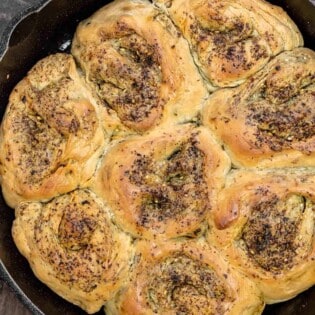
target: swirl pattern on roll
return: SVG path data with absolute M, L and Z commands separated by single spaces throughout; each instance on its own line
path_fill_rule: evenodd
M 262 70 L 244 84 L 237 88 L 215 92 L 209 99 L 203 113 L 204 123 L 213 130 L 225 145 L 234 163 L 239 166 L 251 166 L 276 167 L 315 166 L 315 110 L 313 105 L 315 101 L 315 52 L 306 48 L 298 48 L 289 52 L 285 52 L 276 57 Z
M 213 139 L 211 135 L 206 129 L 188 124 L 149 134 L 145 136 L 130 138 L 112 148 L 105 157 L 96 181 L 96 190 L 109 204 L 113 211 L 115 220 L 122 228 L 136 236 L 152 239 L 161 238 L 171 238 L 192 233 L 200 230 L 201 223 L 214 205 L 216 192 L 223 183 L 223 178 L 230 166 L 229 160 L 220 147 Z
M 65 54 L 56 54 L 48 57 L 37 63 L 24 79 L 18 84 L 11 94 L 9 104 L 1 128 L 1 142 L 0 170 L 3 194 L 7 202 L 11 207 L 15 207 L 19 201 L 45 199 L 72 190 L 88 181 L 96 170 L 96 164 L 106 142 L 105 137 L 98 118 L 97 104 L 79 77 L 72 57 Z
M 106 300 L 110 299 L 123 284 L 129 271 L 133 250 L 130 238 L 111 223 L 110 215 L 106 206 L 90 190 L 77 190 L 68 194 L 60 196 L 46 203 L 35 202 L 27 203 L 21 203 L 16 210 L 16 218 L 13 225 L 12 232 L 15 242 L 20 251 L 28 260 L 34 272 L 38 278 L 61 296 L 84 309 L 89 313 L 93 313 L 99 310 Z
M 217 0 L 213 1 L 205 0 L 155 0 L 158 6 L 162 6 L 190 43 L 196 61 L 205 77 L 209 80 L 211 88 L 219 87 L 234 86 L 239 84 L 267 64 L 270 58 L 285 50 L 289 50 L 303 45 L 303 39 L 299 31 L 293 22 L 281 8 L 274 6 L 267 2 L 259 0 L 249 0 L 225 1 Z
M 229 261 L 238 266 L 242 272 L 253 279 L 264 293 L 266 302 L 273 303 L 289 299 L 315 284 L 315 268 L 314 263 L 315 255 L 314 236 L 315 218 L 314 214 L 315 206 L 315 177 L 313 173 L 308 172 L 304 169 L 282 171 L 235 171 L 229 175 L 226 186 L 219 194 L 218 208 L 214 212 L 210 221 L 211 231 L 208 235 L 209 242 L 221 248 Z
M 100 10 L 90 18 L 80 24 L 76 32 L 72 48 L 72 52 L 84 71 L 88 81 L 103 101 L 105 105 L 116 112 L 122 123 L 134 130 L 142 132 L 166 120 L 171 116 L 173 120 L 190 120 L 200 108 L 202 101 L 206 94 L 201 78 L 190 54 L 188 45 L 167 16 L 153 7 L 151 3 L 144 1 L 131 0 L 129 1 L 116 1 Z M 194 81 L 193 85 L 187 83 Z
M 132 314 L 190 314 L 194 315 L 203 314 L 223 314 L 227 315 L 250 314 L 255 314 L 260 312 L 264 306 L 260 292 L 251 281 L 245 278 L 226 262 L 215 249 L 201 241 L 195 242 L 184 241 L 176 243 L 170 243 L 166 246 L 160 245 L 141 243 L 137 246 L 138 261 L 134 269 L 131 285 L 117 294 L 115 298 L 107 303 L 105 307 L 106 313 L 110 315 L 117 314 L 125 315 Z

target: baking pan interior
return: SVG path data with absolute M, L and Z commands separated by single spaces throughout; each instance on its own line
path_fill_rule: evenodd
M 30 68 L 40 59 L 52 53 L 69 51 L 71 40 L 78 22 L 87 17 L 109 1 L 101 0 L 52 0 L 40 8 L 33 8 L 36 12 L 29 11 L 22 14 L 8 42 L 7 49 L 0 62 L 0 119 L 2 119 L 10 92 L 18 81 L 22 79 Z M 5 205 L 2 195 L 0 195 L 0 269 L 1 277 L 5 279 L 23 302 L 35 314 L 54 315 L 58 314 L 69 315 L 82 315 L 87 313 L 60 298 L 38 280 L 35 277 L 29 267 L 28 263 L 18 252 L 11 237 L 11 227 L 14 216 L 14 211 Z M 271 2 L 280 5 L 284 8 L 298 25 L 304 36 L 305 46 L 315 50 L 315 7 L 307 0 L 270 1 Z M 315 286 L 292 300 L 271 306 L 267 306 L 264 315 L 315 315 Z M 98 314 L 105 314 L 101 310 Z

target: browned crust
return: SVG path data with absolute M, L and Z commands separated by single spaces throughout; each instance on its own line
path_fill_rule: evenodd
M 207 95 L 202 80 L 190 54 L 188 45 L 166 15 L 152 6 L 148 1 L 115 1 L 97 12 L 90 18 L 80 24 L 76 32 L 72 48 L 72 52 L 85 73 L 87 80 L 103 101 L 105 106 L 112 108 L 116 112 L 123 124 L 136 131 L 143 132 L 166 121 L 170 123 L 192 119 L 201 107 L 203 98 Z
M 167 239 L 189 234 L 200 229 L 201 224 L 211 209 L 215 207 L 215 201 L 217 190 L 222 186 L 224 177 L 230 166 L 229 160 L 220 147 L 205 128 L 196 128 L 188 124 L 165 130 L 158 130 L 146 136 L 132 138 L 121 143 L 108 152 L 99 171 L 95 186 L 96 191 L 108 201 L 113 211 L 116 222 L 127 231 L 134 235 L 150 239 L 162 238 Z
M 315 100 L 315 52 L 306 48 L 298 48 L 288 52 L 284 52 L 275 58 L 262 70 L 244 84 L 237 88 L 226 90 L 221 90 L 215 93 L 209 98 L 203 113 L 204 124 L 212 130 L 224 144 L 235 165 L 249 167 L 282 167 L 315 166 L 315 130 L 314 126 L 315 116 L 315 110 L 313 105 Z
M 156 0 L 155 3 L 167 12 L 189 42 L 196 62 L 207 80 L 215 87 L 223 87 L 239 85 L 267 64 L 270 58 L 285 50 L 289 50 L 303 45 L 303 39 L 295 24 L 282 9 L 262 0 L 212 1 L 204 0 L 193 1 L 189 0 L 175 0 L 171 1 L 165 0 Z
M 252 278 L 263 292 L 267 303 L 273 303 L 289 299 L 313 285 L 315 280 L 315 271 L 314 264 L 315 254 L 314 239 L 315 179 L 314 172 L 307 169 L 288 170 L 272 170 L 250 171 L 242 170 L 233 172 L 228 176 L 226 186 L 219 194 L 218 208 L 214 211 L 210 223 L 210 231 L 208 235 L 208 241 L 220 248 L 230 262 L 236 266 L 246 275 Z

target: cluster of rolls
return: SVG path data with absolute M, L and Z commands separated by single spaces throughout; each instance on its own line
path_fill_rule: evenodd
M 117 0 L 107 5 L 79 25 L 73 40 L 71 54 L 56 54 L 39 61 L 13 90 L 1 125 L 0 142 L 0 180 L 5 201 L 16 211 L 12 232 L 17 247 L 26 258 L 37 277 L 59 295 L 91 314 L 104 307 L 106 314 L 202 314 L 249 315 L 262 313 L 265 305 L 290 299 L 315 284 L 315 52 L 303 47 L 303 38 L 295 25 L 283 10 L 262 0 L 157 0 L 153 3 L 142 0 Z

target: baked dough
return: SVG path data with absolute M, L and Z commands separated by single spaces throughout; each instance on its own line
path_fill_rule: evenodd
M 73 58 L 69 55 L 63 54 L 56 54 L 39 61 L 28 74 L 14 89 L 10 97 L 8 106 L 1 125 L 0 142 L 0 178 L 3 194 L 6 201 L 13 209 L 22 201 L 44 200 L 84 185 L 94 174 L 98 160 L 103 151 L 106 141 L 106 137 L 100 123 L 97 103 L 78 75 Z
M 118 0 L 97 11 L 93 16 L 80 24 L 76 32 L 72 48 L 72 52 L 85 73 L 87 80 L 103 101 L 104 105 L 116 111 L 123 124 L 139 132 L 145 131 L 163 122 L 186 121 L 192 119 L 200 109 L 204 98 L 207 96 L 205 87 L 194 63 L 187 43 L 168 18 L 160 11 L 154 8 L 148 1 L 130 0 Z
M 155 2 L 165 10 L 189 42 L 196 62 L 203 74 L 209 81 L 209 86 L 212 90 L 216 87 L 236 86 L 266 65 L 270 58 L 285 50 L 289 50 L 303 45 L 303 39 L 295 24 L 281 8 L 262 0 L 165 0 L 155 0 Z
M 107 200 L 113 212 L 115 222 L 126 231 L 135 236 L 150 239 L 162 238 L 166 239 L 200 232 L 201 224 L 214 204 L 217 191 L 223 184 L 223 180 L 230 167 L 230 161 L 219 145 L 215 141 L 206 128 L 201 127 L 197 128 L 189 124 L 177 126 L 166 130 L 159 129 L 145 136 L 130 138 L 113 147 L 105 156 L 103 163 L 98 172 L 95 189 L 100 196 Z
M 265 66 L 262 70 L 241 86 L 233 89 L 224 89 L 216 92 L 209 98 L 203 113 L 203 121 L 217 136 L 224 144 L 234 164 L 241 167 L 280 167 L 315 166 L 315 52 L 306 48 L 298 48 L 291 51 L 282 53 Z
M 215 245 L 223 251 L 227 259 L 247 276 L 251 277 L 261 290 L 267 303 L 274 303 L 289 299 L 315 284 L 315 237 L 314 233 L 315 225 L 315 170 L 301 169 L 290 170 L 286 169 L 278 171 L 273 170 L 255 171 L 238 170 L 231 173 L 227 179 L 225 189 L 220 192 L 218 206 L 212 214 L 208 236 L 209 243 Z
M 283 10 L 262 0 L 154 0 L 115 0 L 78 25 L 70 54 L 54 54 L 39 61 L 13 90 L 0 129 L 0 182 L 5 200 L 16 212 L 11 234 L 19 250 L 25 256 L 36 276 L 57 294 L 89 313 L 98 312 L 104 304 L 107 315 L 187 314 L 198 315 L 257 315 L 262 313 L 265 305 L 289 299 L 315 284 L 315 107 L 315 52 L 301 47 L 303 40 L 297 28 Z
M 157 245 L 153 243 L 140 242 L 137 247 L 138 262 L 135 267 L 130 286 L 120 291 L 114 300 L 108 302 L 105 307 L 106 315 L 133 315 L 144 314 L 148 315 L 155 314 L 162 315 L 167 314 L 171 315 L 180 314 L 203 315 L 215 314 L 238 315 L 260 314 L 264 306 L 261 294 L 250 280 L 240 274 L 222 258 L 219 252 L 202 241 L 181 241 Z
M 12 230 L 14 240 L 21 253 L 27 258 L 35 274 L 39 279 L 64 298 L 82 308 L 89 313 L 93 313 L 99 310 L 106 300 L 112 298 L 116 290 L 120 289 L 127 277 L 133 254 L 133 249 L 130 238 L 111 223 L 110 214 L 106 205 L 89 190 L 77 190 L 55 198 L 47 203 L 38 202 L 20 203 L 16 210 L 16 216 Z

